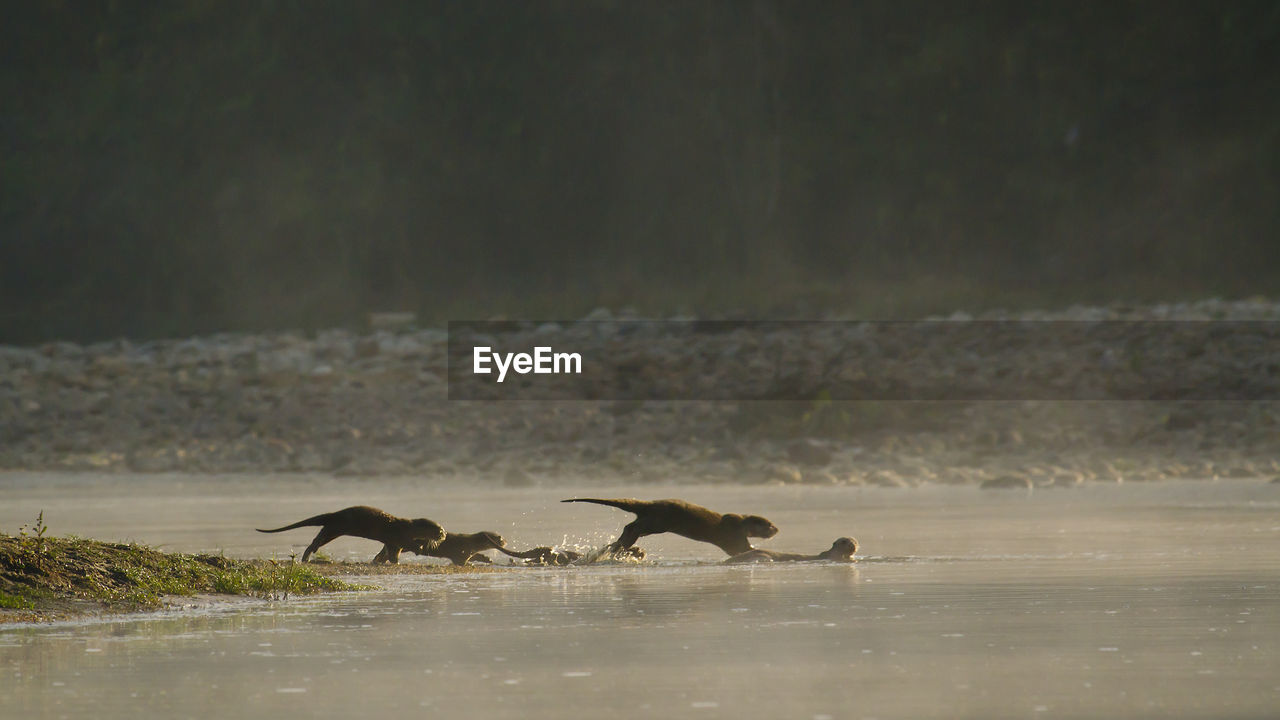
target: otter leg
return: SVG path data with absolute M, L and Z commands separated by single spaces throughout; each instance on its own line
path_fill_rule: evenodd
M 306 548 L 300 561 L 304 563 L 321 547 L 335 539 L 342 536 L 343 533 L 331 529 L 327 527 L 323 527 L 317 535 L 310 545 Z
M 625 526 L 619 539 L 610 545 L 610 552 L 616 554 L 623 550 L 631 547 L 642 537 L 653 533 L 643 526 L 641 520 L 636 520 Z
M 382 549 L 370 562 L 374 564 L 385 562 L 393 562 L 389 559 L 394 548 L 389 544 L 384 544 Z

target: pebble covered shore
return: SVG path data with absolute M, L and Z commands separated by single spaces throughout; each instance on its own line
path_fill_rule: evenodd
M 139 343 L 124 340 L 86 345 L 58 342 L 32 347 L 0 346 L 0 470 L 131 472 L 317 472 L 348 476 L 472 477 L 512 486 L 581 481 L 630 483 L 679 482 L 862 484 L 901 487 L 930 483 L 1060 487 L 1086 482 L 1124 482 L 1179 478 L 1271 478 L 1280 473 L 1280 404 L 1264 393 L 1258 401 L 1128 402 L 1039 400 L 923 402 L 533 401 L 478 402 L 447 400 L 447 333 L 442 329 L 410 329 L 359 334 L 337 329 L 315 333 L 232 334 Z M 1056 312 L 954 314 L 949 320 L 1227 320 L 1280 322 L 1280 303 L 1257 299 L 1124 307 L 1075 307 Z M 1254 382 L 1280 381 L 1280 358 L 1263 357 L 1249 366 Z M 988 354 L 997 374 L 1028 367 L 1025 357 L 1004 357 Z M 626 351 L 626 339 L 603 337 L 598 341 Z M 603 309 L 588 316 L 595 324 L 616 318 Z M 540 330 L 572 334 L 573 325 Z M 1162 358 L 1143 358 L 1158 367 Z

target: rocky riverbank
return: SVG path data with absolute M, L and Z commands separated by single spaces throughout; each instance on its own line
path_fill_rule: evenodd
M 1111 402 L 1090 395 L 1081 400 L 836 401 L 818 384 L 771 402 L 634 400 L 473 402 L 448 399 L 448 336 L 441 328 L 359 333 L 337 330 L 316 333 L 230 334 L 170 341 L 0 347 L 0 469 L 143 472 L 329 472 L 340 475 L 464 476 L 513 485 L 585 480 L 637 483 L 652 481 L 841 483 L 907 486 L 923 483 L 1031 483 L 1048 486 L 1184 477 L 1270 477 L 1280 472 L 1280 405 L 1273 399 L 1280 363 L 1265 342 L 1255 354 L 1231 358 L 1241 369 L 1230 400 Z M 1262 300 L 1210 301 L 1142 307 L 1073 308 L 1059 312 L 957 314 L 949 320 L 1097 321 L 1280 321 L 1280 303 Z M 996 378 L 1035 372 L 1071 373 L 1077 362 L 1052 370 L 1053 357 L 1029 359 L 1025 351 L 983 342 L 982 372 Z M 530 329 L 549 338 L 593 338 L 610 357 L 636 353 L 654 344 L 652 338 L 576 332 L 572 323 Z M 928 373 L 974 374 L 937 364 L 911 365 L 911 353 L 894 352 L 894 366 L 908 382 L 944 383 Z M 1134 376 L 1135 359 L 1091 365 L 1088 381 L 1105 389 Z M 1198 363 L 1218 362 L 1212 343 L 1187 358 L 1140 357 L 1143 367 L 1200 370 Z M 707 358 L 707 346 L 681 341 L 663 352 L 687 352 L 689 362 Z M 607 324 L 620 318 L 600 310 L 587 319 Z

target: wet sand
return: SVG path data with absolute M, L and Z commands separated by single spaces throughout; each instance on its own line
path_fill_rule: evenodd
M 721 510 L 764 513 L 783 530 L 760 547 L 816 553 L 839 535 L 854 534 L 863 545 L 857 565 L 722 566 L 716 548 L 667 535 L 643 539 L 652 563 L 434 576 L 368 576 L 380 591 L 271 602 L 216 604 L 131 618 L 0 630 L 1 716 L 363 717 L 397 711 L 482 717 L 866 717 L 1273 717 L 1280 693 L 1280 485 L 1242 481 L 1163 483 L 995 493 L 962 486 L 913 489 L 689 486 L 645 489 L 643 497 L 677 495 Z M 360 481 L 297 477 L 10 475 L 0 476 L 0 527 L 12 532 L 42 509 L 53 533 L 141 541 L 173 550 L 285 557 L 311 540 L 308 529 L 273 536 L 251 532 L 358 502 L 435 519 L 451 530 L 496 529 L 515 547 L 539 544 L 599 545 L 612 538 L 630 516 L 609 508 L 559 504 L 561 496 L 641 494 L 628 488 L 479 489 L 459 484 L 435 488 L 418 479 Z M 329 548 L 337 559 L 369 559 L 378 549 L 371 541 L 341 540 Z

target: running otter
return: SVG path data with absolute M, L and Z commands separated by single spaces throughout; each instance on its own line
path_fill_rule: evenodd
M 842 537 L 834 541 L 830 549 L 816 555 L 807 555 L 774 551 L 763 549 L 755 549 L 729 558 L 723 562 L 729 564 L 756 562 L 811 561 L 855 562 L 853 556 L 859 548 L 856 539 L 849 537 Z
M 778 532 L 777 527 L 761 516 L 751 515 L 723 514 L 677 499 L 646 501 L 631 499 L 608 499 L 574 498 L 561 502 L 585 502 L 606 505 L 637 514 L 637 519 L 625 526 L 619 539 L 610 545 L 610 551 L 615 554 L 633 546 L 640 537 L 668 532 L 715 545 L 732 557 L 753 550 L 748 537 L 771 538 Z
M 387 561 L 393 564 L 397 563 L 402 549 L 413 547 L 432 547 L 445 538 L 445 531 L 435 522 L 424 518 L 412 519 L 398 518 L 376 508 L 365 506 L 353 506 L 335 512 L 318 515 L 280 528 L 256 531 L 267 533 L 275 533 L 308 526 L 321 526 L 321 530 L 304 552 L 301 561 L 305 563 L 320 547 L 342 536 L 351 536 L 374 540 L 384 544 L 383 550 L 374 558 L 373 562 Z
M 491 531 L 481 531 L 474 533 L 447 533 L 444 539 L 438 543 L 421 543 L 404 546 L 405 550 L 421 555 L 445 558 L 450 560 L 452 564 L 461 566 L 474 562 L 490 563 L 492 561 L 479 553 L 492 549 L 503 549 L 505 542 L 501 536 Z M 381 558 L 381 554 L 373 560 L 377 562 Z

